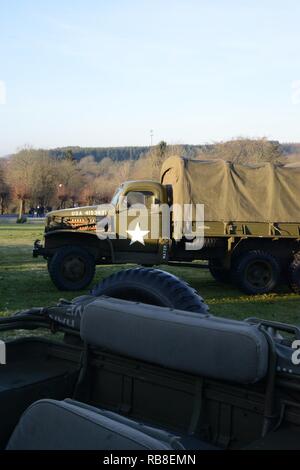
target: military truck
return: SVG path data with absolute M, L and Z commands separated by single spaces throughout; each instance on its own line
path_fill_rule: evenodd
M 192 311 L 173 308 L 136 302 L 103 296 L 86 295 L 69 302 L 61 299 L 57 305 L 30 309 L 0 320 L 0 338 L 5 339 L 7 362 L 0 369 L 0 449 L 17 450 L 151 450 L 282 449 L 300 449 L 300 351 L 294 347 L 300 344 L 300 330 L 296 326 L 254 318 L 243 321 L 236 321 L 210 315 L 201 300 L 197 303 L 194 295 Z M 169 280 L 179 283 L 173 276 L 150 269 L 148 275 L 149 280 L 162 276 L 162 285 Z
M 203 161 L 172 157 L 164 161 L 159 182 L 146 180 L 125 182 L 116 191 L 112 201 L 116 214 L 115 238 L 98 238 L 97 223 L 102 217 L 97 206 L 85 207 L 54 211 L 47 215 L 44 246 L 39 240 L 35 242 L 33 255 L 47 258 L 49 273 L 54 284 L 61 290 L 77 290 L 85 288 L 92 281 L 96 265 L 107 264 L 135 263 L 147 266 L 166 264 L 177 264 L 199 268 L 207 263 L 212 275 L 217 281 L 234 283 L 243 291 L 249 294 L 263 294 L 274 290 L 279 283 L 289 284 L 295 292 L 300 292 L 300 166 L 265 163 L 253 165 L 241 165 L 219 160 Z M 174 211 L 170 211 L 169 236 L 165 235 L 161 218 L 156 234 L 134 243 L 128 234 L 123 238 L 119 232 L 119 220 L 124 210 L 129 209 L 138 202 L 148 208 L 148 231 L 157 205 L 172 207 L 178 206 L 202 204 L 204 208 L 204 220 L 202 225 L 203 243 L 198 249 L 187 249 L 187 238 L 182 228 L 174 218 Z M 200 227 L 194 214 L 190 223 L 191 231 L 196 233 Z M 134 217 L 129 217 L 128 223 L 134 222 Z

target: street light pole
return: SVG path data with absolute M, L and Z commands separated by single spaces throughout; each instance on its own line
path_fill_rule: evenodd
M 150 146 L 154 145 L 153 144 L 153 140 L 154 132 L 152 128 L 150 131 Z

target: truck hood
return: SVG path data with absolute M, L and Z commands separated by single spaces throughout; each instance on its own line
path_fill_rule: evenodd
M 49 212 L 46 219 L 45 232 L 57 231 L 58 230 L 94 231 L 96 230 L 96 224 L 101 220 L 107 218 L 107 211 L 99 206 L 93 205 L 94 206 L 89 206 L 65 209 L 54 211 Z
M 77 207 L 71 208 L 58 210 L 49 212 L 46 216 L 50 218 L 55 217 L 81 217 L 90 216 L 105 215 L 103 211 L 99 209 L 99 206 L 95 205 L 91 206 Z

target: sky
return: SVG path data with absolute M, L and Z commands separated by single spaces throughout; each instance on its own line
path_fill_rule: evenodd
M 153 129 L 153 144 L 163 140 L 171 144 L 188 143 L 192 144 L 209 143 L 241 136 L 248 137 L 264 137 L 285 142 L 300 141 L 300 1 L 294 0 L 128 0 L 0 0 L 0 155 L 6 155 L 25 145 L 47 148 L 70 145 L 95 146 L 150 145 L 150 129 Z

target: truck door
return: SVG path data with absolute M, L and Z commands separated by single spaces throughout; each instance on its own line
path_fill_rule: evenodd
M 158 252 L 161 229 L 161 215 L 158 210 L 160 202 L 158 193 L 157 195 L 154 190 L 137 189 L 130 189 L 124 193 L 122 199 L 119 204 L 117 219 L 117 239 L 114 243 L 116 260 L 120 257 L 129 261 L 143 263 L 142 252 L 146 256 L 150 257 Z M 123 237 L 125 232 L 126 238 Z M 144 264 L 147 264 L 147 259 Z

